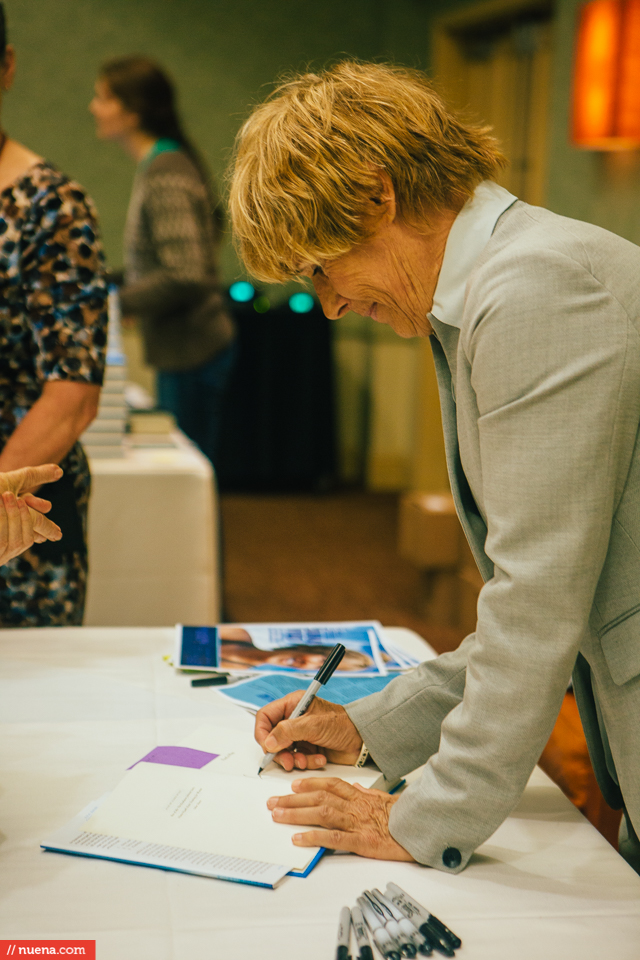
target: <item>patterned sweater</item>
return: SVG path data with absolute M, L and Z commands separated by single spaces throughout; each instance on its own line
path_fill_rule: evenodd
M 149 164 L 140 164 L 134 182 L 125 231 L 125 285 L 121 291 L 121 301 L 124 314 L 137 316 L 141 322 L 147 362 L 158 369 L 170 371 L 184 371 L 202 365 L 232 342 L 235 329 L 225 309 L 218 281 L 216 264 L 217 248 L 213 218 L 208 193 L 200 175 L 190 158 L 181 149 L 158 154 Z

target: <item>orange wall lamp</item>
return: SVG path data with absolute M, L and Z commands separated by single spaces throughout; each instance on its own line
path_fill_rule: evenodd
M 640 149 L 640 0 L 593 0 L 583 5 L 580 12 L 574 70 L 572 139 L 577 146 L 594 150 Z

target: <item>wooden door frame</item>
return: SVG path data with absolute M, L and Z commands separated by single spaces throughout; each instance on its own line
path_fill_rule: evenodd
M 481 25 L 489 24 L 493 21 L 500 21 L 517 14 L 552 8 L 555 4 L 539 0 L 480 0 L 461 9 L 442 15 L 434 20 L 432 30 L 432 74 L 438 88 L 445 98 L 455 105 L 459 102 L 453 78 L 458 74 L 462 59 L 459 45 L 452 33 Z

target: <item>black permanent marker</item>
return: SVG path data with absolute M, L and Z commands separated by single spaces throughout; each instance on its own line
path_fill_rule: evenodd
M 336 644 L 327 657 L 289 718 L 291 720 L 296 719 L 303 715 L 309 707 L 322 685 L 326 684 L 341 661 L 346 651 L 345 645 Z M 271 763 L 276 755 L 275 753 L 267 753 L 260 764 L 258 775 Z
M 387 909 L 398 923 L 400 928 L 406 937 L 408 937 L 416 947 L 418 952 L 424 956 L 429 956 L 433 953 L 434 945 L 433 941 L 424 937 L 412 921 L 405 916 L 379 889 L 375 888 L 370 892 L 383 908 Z
M 428 932 L 433 939 L 434 935 L 439 940 L 440 946 L 435 948 L 449 956 L 453 956 L 453 952 L 463 944 L 460 938 L 424 907 L 411 897 L 396 884 L 390 883 L 387 886 L 386 895 L 399 909 L 417 925 L 421 933 Z
M 401 960 L 401 955 L 395 940 L 385 928 L 365 897 L 359 897 L 357 903 L 361 910 L 367 925 L 378 948 L 385 960 Z
M 364 891 L 364 895 L 367 899 L 371 907 L 376 913 L 388 932 L 396 941 L 400 949 L 402 956 L 412 960 L 417 955 L 417 948 L 414 943 L 411 935 L 407 936 L 390 910 L 383 904 L 381 904 L 371 891 Z
M 373 952 L 370 943 L 364 918 L 360 906 L 356 906 L 351 909 L 351 919 L 355 935 L 359 953 L 358 960 L 374 960 Z
M 448 934 L 436 927 L 433 921 L 438 919 L 419 903 L 402 890 L 401 894 L 394 895 L 391 888 L 397 886 L 394 884 L 387 884 L 387 895 L 399 909 L 403 912 L 405 916 L 409 917 L 432 948 L 447 957 L 455 956 L 454 938 L 459 939 L 446 928 Z
M 351 913 L 349 907 L 345 907 L 341 910 L 338 929 L 337 942 L 336 960 L 351 960 L 349 951 L 351 920 Z
M 191 679 L 191 687 L 202 687 L 209 686 L 224 685 L 228 683 L 229 674 L 224 673 L 216 673 L 204 678 Z

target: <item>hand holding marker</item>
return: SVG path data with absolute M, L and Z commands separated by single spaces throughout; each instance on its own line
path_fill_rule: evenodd
M 293 720 L 298 718 L 306 712 L 323 684 L 326 684 L 341 661 L 346 651 L 345 645 L 337 644 L 330 652 L 298 704 L 288 719 Z M 258 775 L 271 763 L 276 755 L 274 752 L 265 755 L 259 768 Z

